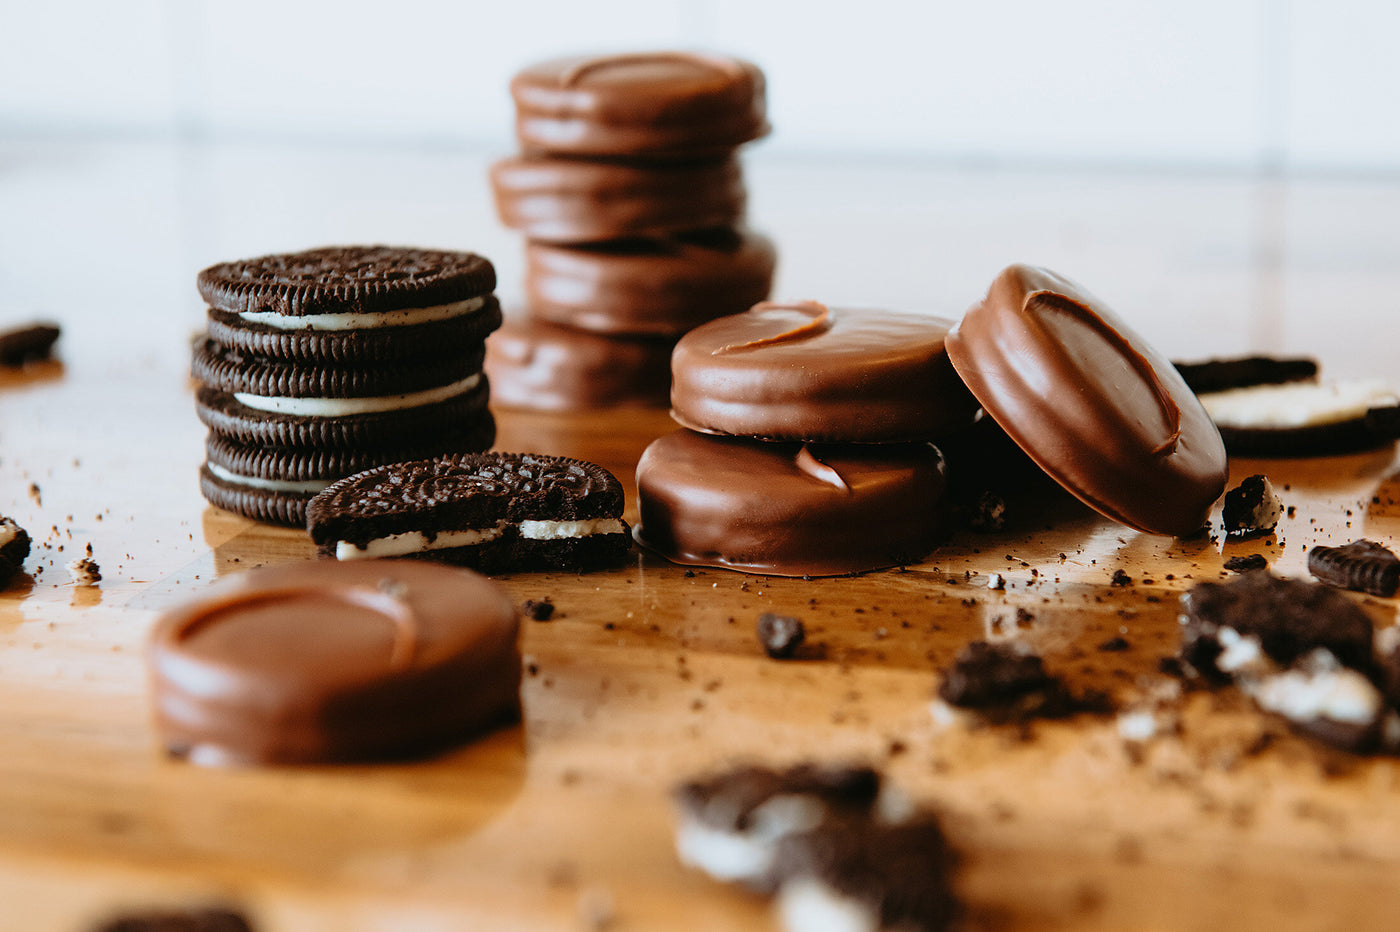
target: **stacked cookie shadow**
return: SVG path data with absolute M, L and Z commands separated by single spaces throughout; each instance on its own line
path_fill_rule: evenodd
M 711 319 L 743 311 L 769 294 L 776 258 L 771 240 L 744 227 L 747 196 L 736 149 L 768 132 L 763 74 L 754 65 L 730 58 L 682 53 L 647 53 L 547 61 L 523 70 L 511 83 L 521 155 L 498 162 L 490 173 L 501 222 L 526 234 L 525 314 L 508 321 L 492 343 L 486 365 L 500 403 L 526 408 L 561 410 L 631 404 L 665 405 L 669 386 L 671 349 L 682 334 Z
M 952 322 L 928 316 L 866 310 L 842 310 L 807 301 L 785 304 L 764 302 L 747 312 L 705 324 L 680 339 L 673 356 L 672 416 L 684 429 L 657 440 L 642 455 L 637 470 L 640 522 L 634 532 L 638 541 L 675 562 L 718 566 L 776 575 L 836 575 L 919 561 L 945 532 L 941 515 L 946 482 L 943 456 L 931 442 L 971 425 L 978 406 L 950 364 L 943 342 Z
M 195 345 L 192 372 L 199 385 L 196 396 L 197 415 L 209 429 L 200 489 L 210 503 L 256 520 L 302 527 L 308 500 L 337 479 L 384 464 L 489 448 L 496 428 L 487 406 L 490 387 L 482 370 L 486 336 L 501 325 L 501 312 L 493 293 L 496 275 L 490 261 L 470 253 L 371 246 L 326 248 L 214 265 L 198 274 L 198 288 L 208 307 L 207 330 Z

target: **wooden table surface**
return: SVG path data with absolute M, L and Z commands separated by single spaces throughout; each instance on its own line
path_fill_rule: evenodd
M 318 150 L 275 145 L 0 141 L 0 326 L 46 316 L 65 326 L 58 360 L 0 374 L 0 507 L 36 538 L 26 574 L 0 594 L 0 930 L 81 930 L 125 907 L 236 903 L 263 929 L 776 929 L 766 903 L 682 869 L 673 855 L 668 790 L 682 777 L 737 761 L 866 760 L 942 816 L 962 858 L 956 881 L 972 929 L 1392 929 L 1400 902 L 1400 764 L 1331 752 L 1291 734 L 1232 693 L 1192 693 L 1180 702 L 1180 729 L 1132 753 L 1108 716 L 1014 728 L 946 725 L 929 711 L 938 671 L 971 638 L 1022 637 L 1075 686 L 1107 689 L 1125 705 L 1167 684 L 1156 665 L 1177 646 L 1177 596 L 1197 581 L 1220 579 L 1225 557 L 1260 552 L 1283 574 L 1303 575 L 1307 548 L 1364 537 L 1400 544 L 1400 463 L 1394 449 L 1322 460 L 1235 461 L 1231 481 L 1265 471 L 1293 508 L 1274 536 L 1241 542 L 1144 536 L 1057 501 L 1002 532 L 961 532 L 919 566 L 850 578 L 799 580 L 685 569 L 644 554 L 615 570 L 584 575 L 520 574 L 498 580 L 516 600 L 552 598 L 556 619 L 522 624 L 524 723 L 429 761 L 401 765 L 214 770 L 165 759 L 150 726 L 142 647 L 157 614 L 225 573 L 314 557 L 304 534 L 256 524 L 206 506 L 196 488 L 202 438 L 185 369 L 185 348 L 202 315 L 192 276 L 210 261 L 331 242 L 388 241 L 477 249 L 498 261 L 504 296 L 518 295 L 519 243 L 490 218 L 481 153 Z M 1400 186 L 1381 182 L 996 171 L 900 164 L 836 165 L 755 158 L 749 166 L 755 218 L 784 252 L 779 294 L 958 314 L 1006 261 L 1037 260 L 1089 283 L 1176 359 L 1260 349 L 1315 353 L 1332 376 L 1395 374 L 1400 334 Z M 643 446 L 672 427 L 663 411 L 552 415 L 499 411 L 499 449 L 575 455 L 600 462 L 622 478 L 635 520 L 633 468 Z M 762 611 L 801 616 L 824 656 L 782 663 L 764 657 L 752 631 Z M 73 586 L 63 565 L 90 544 L 104 576 L 98 587 Z M 1359 599 L 1380 624 L 1396 623 L 1397 600 Z M 1118 634 L 1131 644 L 1123 653 L 1097 649 Z M 1107 584 L 1119 568 L 1135 579 L 1127 588 Z M 1005 574 L 1005 591 L 987 588 L 989 573 Z

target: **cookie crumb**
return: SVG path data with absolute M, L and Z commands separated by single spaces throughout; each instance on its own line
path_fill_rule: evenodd
M 1252 554 L 1245 556 L 1234 556 L 1225 560 L 1223 566 L 1225 570 L 1237 573 L 1244 573 L 1268 568 L 1268 561 L 1262 554 Z
M 81 586 L 93 586 L 102 579 L 100 566 L 92 557 L 93 552 L 90 544 L 87 544 L 85 556 L 67 563 L 66 568 L 71 577 L 74 584 Z
M 788 659 L 794 656 L 797 650 L 805 639 L 805 627 L 801 619 L 791 616 L 786 616 L 765 612 L 760 615 L 757 622 L 756 633 L 759 640 L 768 656 L 775 659 Z
M 1120 568 L 1115 570 L 1114 574 L 1110 580 L 1110 585 L 1116 587 L 1123 587 L 1131 585 L 1134 580 L 1122 569 Z
M 547 596 L 542 600 L 528 599 L 521 605 L 521 611 L 523 615 L 535 621 L 550 621 L 554 614 L 555 606 Z

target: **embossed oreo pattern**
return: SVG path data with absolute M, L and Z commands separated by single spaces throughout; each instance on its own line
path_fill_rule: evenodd
M 293 316 L 322 313 L 371 312 L 442 304 L 486 294 L 495 287 L 495 271 L 489 260 L 471 253 L 382 246 L 350 246 L 315 249 L 297 253 L 271 255 L 210 266 L 198 274 L 197 285 L 202 298 L 214 308 L 230 312 L 270 312 Z

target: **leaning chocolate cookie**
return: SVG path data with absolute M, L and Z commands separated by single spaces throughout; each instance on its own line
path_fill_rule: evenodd
M 710 436 L 681 429 L 650 444 L 636 467 L 640 521 L 634 532 L 638 542 L 674 562 L 785 576 L 848 574 L 919 561 L 935 546 L 943 531 L 944 462 L 937 449 L 928 444 L 807 445 Z
M 661 51 L 553 59 L 533 65 L 516 74 L 509 87 L 516 106 L 516 130 L 522 149 L 571 156 L 627 156 L 647 158 L 691 157 L 723 153 L 769 132 L 763 72 L 748 62 L 721 55 Z
M 700 432 L 780 440 L 838 443 L 933 440 L 971 424 L 978 407 L 949 362 L 944 341 L 952 322 L 937 317 L 884 311 L 835 309 L 814 301 L 762 302 L 746 312 L 714 320 L 683 336 L 672 356 L 672 411 L 679 424 Z
M 12 519 L 4 516 L 0 516 L 0 589 L 3 589 L 20 570 L 30 551 L 31 540 L 27 532 Z
M 332 247 L 223 263 L 206 268 L 196 277 L 199 291 L 209 305 L 209 335 L 236 352 L 281 358 L 357 363 L 449 354 L 478 343 L 500 324 L 500 309 L 491 292 L 495 285 L 495 270 L 487 259 L 471 253 L 382 246 Z
M 618 564 L 630 549 L 628 530 L 622 519 L 623 491 L 615 476 L 596 464 L 570 458 L 506 453 L 477 453 L 400 463 L 368 470 L 337 482 L 315 496 L 306 507 L 308 532 L 323 554 L 344 561 L 390 556 L 411 556 L 475 567 L 491 573 L 519 570 L 567 570 Z
M 520 666 L 516 644 L 518 620 L 512 600 L 487 579 L 467 571 L 409 561 L 364 561 L 355 563 L 301 563 L 250 570 L 218 581 L 198 598 L 165 614 L 152 633 L 148 654 L 157 732 L 169 753 L 204 765 L 266 764 L 380 760 L 433 752 L 519 716 Z

